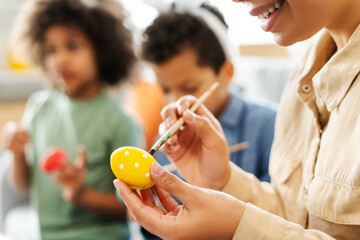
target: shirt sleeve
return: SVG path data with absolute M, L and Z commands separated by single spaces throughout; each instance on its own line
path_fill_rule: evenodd
M 264 114 L 261 129 L 262 134 L 260 143 L 261 149 L 260 148 L 261 154 L 261 162 L 259 165 L 259 178 L 261 181 L 265 181 L 270 182 L 269 169 L 269 162 L 271 149 L 274 137 L 275 119 L 276 115 L 276 111 L 271 110 L 269 109 L 267 113 L 268 114 Z
M 228 184 L 224 187 L 223 192 L 227 193 L 247 203 L 246 209 L 234 235 L 233 239 L 237 240 L 260 239 L 277 240 L 281 239 L 288 240 L 298 239 L 307 240 L 313 240 L 322 239 L 326 240 L 335 239 L 318 230 L 310 230 L 304 229 L 301 225 L 284 220 L 284 212 L 281 199 L 274 187 L 269 183 L 265 182 L 261 182 L 254 176 L 242 170 L 232 163 L 231 164 L 231 175 Z
M 28 98 L 24 111 L 21 121 L 21 123 L 26 130 L 33 142 L 34 138 L 35 140 L 34 122 L 35 118 L 36 118 L 43 107 L 51 97 L 51 92 L 50 92 L 46 90 L 42 90 L 34 93 Z M 31 145 L 26 150 L 26 160 L 30 167 L 37 167 L 36 162 L 38 157 L 35 151 L 35 148 Z
M 24 112 L 21 120 L 23 125 L 24 124 L 26 128 L 30 128 L 31 124 L 33 120 L 46 102 L 50 97 L 50 92 L 46 90 L 42 90 L 44 91 L 39 91 L 34 93 L 28 98 L 24 111 Z
M 275 240 L 283 239 L 284 240 L 291 240 L 295 239 L 308 240 L 335 240 L 332 237 L 320 231 L 312 229 L 308 230 L 303 228 L 301 225 L 289 222 L 278 216 L 267 212 L 256 207 L 252 204 L 248 203 L 242 218 L 233 237 L 234 240 L 262 239 Z
M 231 169 L 231 173 L 229 181 L 222 191 L 233 196 L 238 199 L 242 201 L 247 203 L 251 203 L 264 210 L 275 214 L 280 216 L 284 216 L 284 210 L 282 207 L 282 202 L 280 196 L 274 187 L 270 183 L 266 182 L 260 182 L 253 174 L 245 172 L 234 164 L 230 162 Z

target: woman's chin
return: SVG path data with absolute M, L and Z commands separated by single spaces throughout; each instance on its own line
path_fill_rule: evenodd
M 273 33 L 273 38 L 276 44 L 280 46 L 285 47 L 289 46 L 295 43 L 296 43 L 296 41 L 283 36 L 282 34 Z

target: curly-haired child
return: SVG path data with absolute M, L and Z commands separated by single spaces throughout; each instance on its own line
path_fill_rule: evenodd
M 39 229 L 32 238 L 37 239 L 127 239 L 129 234 L 126 222 L 126 207 L 117 201 L 112 184 L 113 175 L 109 166 L 109 157 L 113 150 L 123 145 L 142 146 L 142 133 L 131 117 L 126 114 L 117 100 L 110 96 L 106 89 L 128 78 L 136 61 L 133 49 L 131 32 L 126 27 L 124 10 L 117 0 L 109 0 L 87 1 L 83 0 L 35 0 L 26 2 L 19 15 L 18 22 L 21 26 L 15 35 L 25 44 L 33 65 L 41 67 L 51 81 L 52 89 L 35 93 L 29 98 L 24 116 L 29 120 L 26 125 L 10 123 L 4 128 L 3 147 L 13 152 L 14 158 L 11 174 L 12 181 L 18 190 L 25 193 L 29 192 L 32 206 L 36 211 L 39 225 L 31 229 Z M 68 155 L 67 164 L 63 165 L 55 175 L 45 174 L 39 167 L 39 162 L 43 155 L 54 147 L 61 147 Z

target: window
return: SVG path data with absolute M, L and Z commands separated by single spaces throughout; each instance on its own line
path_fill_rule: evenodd
M 272 37 L 270 33 L 263 32 L 263 31 L 260 27 L 259 21 L 256 17 L 250 16 L 244 4 L 232 2 L 231 0 L 209 0 L 209 2 L 215 6 L 217 6 L 224 15 L 227 22 L 229 26 L 229 36 L 232 43 L 236 45 L 245 44 L 256 44 L 273 43 Z M 140 0 L 122 0 L 122 1 L 126 8 L 130 13 L 131 18 L 134 23 L 140 30 L 146 28 L 157 15 L 157 10 L 149 6 Z

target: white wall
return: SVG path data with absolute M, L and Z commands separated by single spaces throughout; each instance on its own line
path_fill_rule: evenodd
M 231 41 L 234 45 L 245 44 L 272 43 L 274 42 L 270 33 L 266 33 L 261 30 L 258 19 L 249 15 L 244 4 L 234 2 L 230 0 L 209 0 L 210 3 L 218 7 L 222 11 L 229 26 L 229 34 Z M 20 5 L 25 0 L 0 0 L 0 69 L 4 69 L 7 63 L 6 56 L 6 43 L 16 14 Z M 122 2 L 130 13 L 131 18 L 140 31 L 146 27 L 157 15 L 157 10 L 147 5 L 141 0 L 121 0 Z
M 244 4 L 234 2 L 230 0 L 209 0 L 210 3 L 218 7 L 224 15 L 227 22 L 229 26 L 229 34 L 231 39 L 233 43 L 240 44 L 272 43 L 273 42 L 271 34 L 263 32 L 260 27 L 258 19 L 249 15 Z M 140 28 L 144 29 L 157 15 L 157 11 L 147 5 L 141 0 L 122 0 L 122 1 L 126 8 L 130 11 L 133 22 Z
M 6 48 L 8 39 L 14 19 L 16 15 L 20 5 L 23 1 L 19 0 L 0 0 L 0 70 L 7 68 L 7 50 Z

